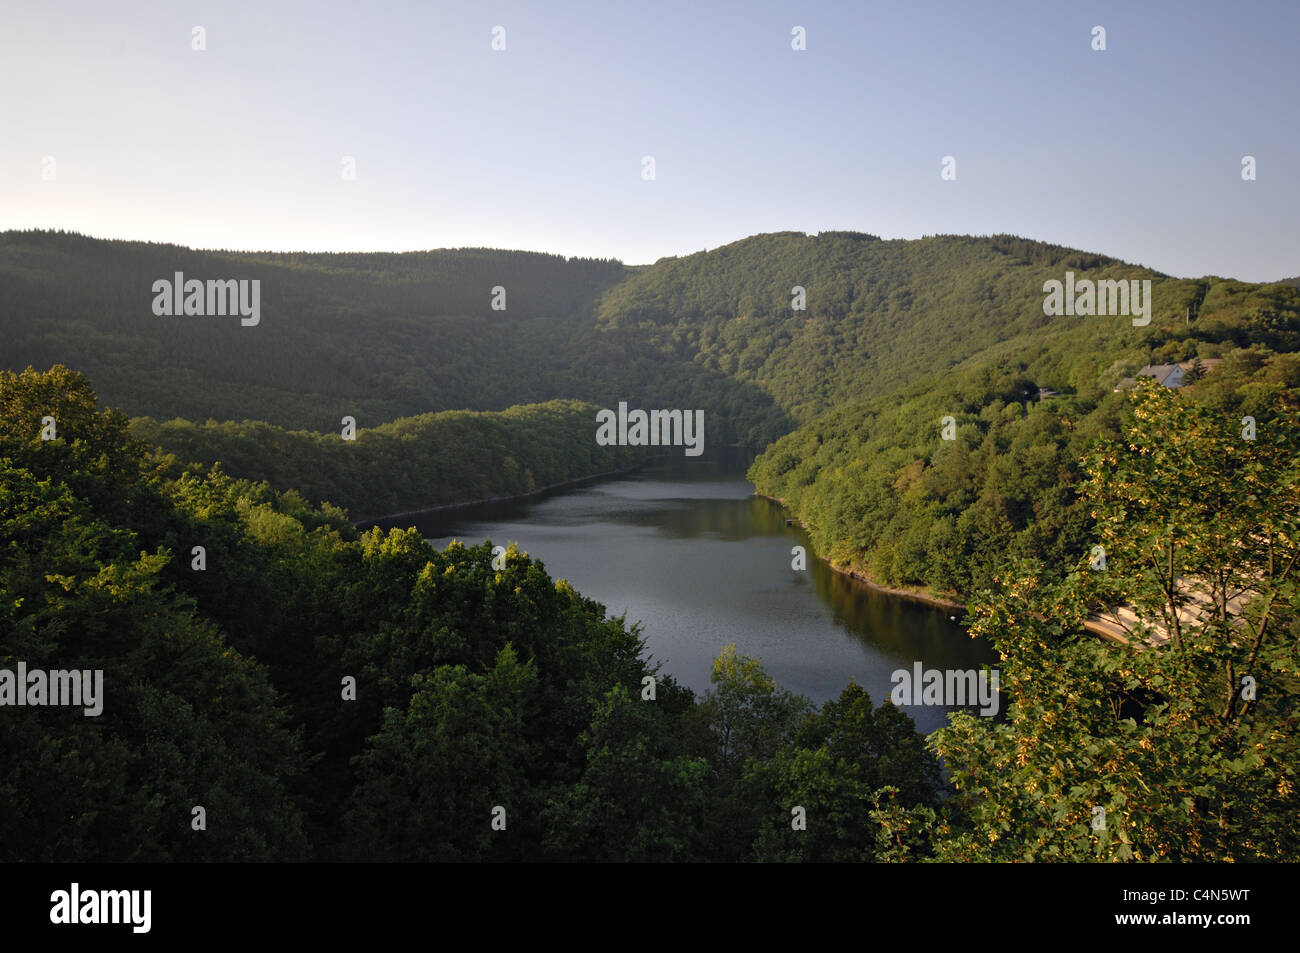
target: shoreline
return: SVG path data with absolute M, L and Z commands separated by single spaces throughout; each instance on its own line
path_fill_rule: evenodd
M 897 597 L 907 598 L 937 607 L 965 612 L 967 607 L 962 603 L 949 598 L 935 595 L 931 593 L 891 587 L 876 582 L 858 570 L 836 566 L 826 557 L 819 554 L 814 555 L 835 573 L 855 581 L 872 590 Z M 775 504 L 781 508 L 783 512 L 788 512 L 784 500 L 755 491 L 755 495 Z M 809 532 L 807 525 L 797 517 L 787 517 L 787 524 L 797 525 L 807 533 Z
M 652 462 L 667 458 L 672 454 L 663 453 L 647 457 L 627 467 L 561 481 L 521 494 L 479 499 L 387 514 L 350 521 L 353 528 L 370 527 L 386 521 L 408 517 L 416 517 L 464 509 L 488 503 L 520 502 L 538 498 L 553 492 L 575 488 L 609 478 L 636 472 Z M 827 557 L 814 553 L 831 571 L 875 592 L 965 614 L 967 610 L 966 604 L 953 598 L 924 591 L 888 586 L 875 581 L 858 569 L 837 567 Z M 1113 624 L 1094 616 L 1085 620 L 1083 629 L 1104 639 L 1126 645 L 1131 644 L 1123 630 Z M 753 494 L 779 507 L 783 513 L 789 513 L 784 500 L 755 490 Z M 796 516 L 786 516 L 786 525 L 797 525 L 808 534 L 808 526 Z
M 488 503 L 518 502 L 533 499 L 554 491 L 576 487 L 607 478 L 635 472 L 653 461 L 667 458 L 671 454 L 664 453 L 647 457 L 628 467 L 597 473 L 562 481 L 519 494 L 477 499 L 369 517 L 350 521 L 352 527 L 372 526 L 389 520 L 415 516 L 420 516 L 468 508 Z
M 948 597 L 938 596 L 931 593 L 890 587 L 874 581 L 858 570 L 838 567 L 827 558 L 819 554 L 815 554 L 831 571 L 853 580 L 871 590 L 892 596 L 906 598 L 929 605 L 965 613 L 967 609 L 965 604 Z M 1118 627 L 1097 618 L 1087 618 L 1084 623 L 1085 630 L 1106 640 L 1128 645 L 1129 641 Z M 761 493 L 756 490 L 755 495 L 775 504 L 788 513 L 784 500 Z M 796 516 L 789 516 L 786 524 L 796 524 L 808 534 L 807 525 Z

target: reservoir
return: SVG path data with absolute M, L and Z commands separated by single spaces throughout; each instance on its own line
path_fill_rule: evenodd
M 637 471 L 529 501 L 494 502 L 381 521 L 380 526 L 416 526 L 440 550 L 454 539 L 516 546 L 542 564 L 554 579 L 566 578 L 580 593 L 603 604 L 609 614 L 640 624 L 648 656 L 700 695 L 708 689 L 712 660 L 727 643 L 735 643 L 739 654 L 757 657 L 779 685 L 822 704 L 855 679 L 877 704 L 890 697 L 892 672 L 922 663 L 926 669 L 970 669 L 997 662 L 987 643 L 969 638 L 958 613 L 878 591 L 830 570 L 813 552 L 801 527 L 785 525 L 786 513 L 776 504 L 756 496 L 745 475 L 754 453 L 731 449 L 698 458 L 673 457 L 655 461 Z M 938 706 L 904 706 L 924 734 L 944 725 L 947 708 Z M 792 570 L 792 546 L 808 548 L 807 570 Z

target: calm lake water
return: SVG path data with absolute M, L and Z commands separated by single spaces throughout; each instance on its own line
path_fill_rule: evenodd
M 440 549 L 452 541 L 513 543 L 542 563 L 553 578 L 565 578 L 582 594 L 604 604 L 608 612 L 642 624 L 648 654 L 699 694 L 708 688 L 712 660 L 727 643 L 735 643 L 740 654 L 757 657 L 780 685 L 820 702 L 837 695 L 852 678 L 878 703 L 890 696 L 892 672 L 921 661 L 926 668 L 971 669 L 997 660 L 985 642 L 971 639 L 949 611 L 876 592 L 830 570 L 816 558 L 802 529 L 786 525 L 782 508 L 757 496 L 744 475 L 754 454 L 730 449 L 711 458 L 682 458 L 653 463 L 638 472 L 527 502 L 484 504 L 452 511 L 382 521 L 380 525 L 416 526 Z M 923 734 L 943 725 L 947 708 L 906 706 Z M 809 547 L 807 571 L 791 570 L 792 546 Z

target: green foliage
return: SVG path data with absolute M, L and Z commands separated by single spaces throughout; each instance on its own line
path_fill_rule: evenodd
M 1300 854 L 1296 697 L 1300 612 L 1295 565 L 1300 552 L 1300 452 L 1294 415 L 1279 411 L 1258 441 L 1244 440 L 1234 426 L 1179 395 L 1154 385 L 1140 390 L 1121 439 L 1101 446 L 1089 460 L 1084 496 L 1098 516 L 1099 537 L 1107 549 L 1106 571 L 1093 571 L 1084 552 L 1063 581 L 1047 583 L 1036 563 L 1019 562 L 971 605 L 973 635 L 990 638 L 1001 656 L 1002 687 L 1011 697 L 1006 723 L 995 723 L 960 714 L 931 739 L 959 794 L 942 818 L 884 804 L 878 815 L 899 859 L 911 856 L 921 830 L 928 830 L 936 857 L 943 860 L 1154 860 L 1198 861 L 1295 860 Z M 1134 606 L 1139 621 L 1127 642 L 1103 641 L 1081 630 L 1089 613 L 1124 601 Z M 1245 675 L 1255 680 L 1257 697 L 1246 691 Z M 1104 827 L 1093 825 L 1097 809 L 1105 810 Z
M 603 446 L 595 444 L 597 406 L 579 402 L 555 400 L 543 404 L 520 406 L 499 412 L 450 411 L 409 418 L 358 430 L 355 441 L 344 440 L 338 430 L 326 434 L 287 430 L 254 421 L 196 424 L 177 419 L 161 424 L 145 417 L 132 420 L 133 435 L 185 464 L 220 465 L 224 471 L 243 479 L 264 480 L 279 491 L 296 491 L 312 502 L 329 501 L 349 510 L 359 520 L 438 506 L 526 494 L 552 485 L 629 467 L 647 456 L 651 448 Z
M 938 763 L 930 757 L 910 718 L 890 703 L 874 708 L 867 693 L 852 682 L 840 695 L 802 723 L 792 744 L 777 748 L 769 759 L 752 759 L 747 766 L 744 789 L 764 807 L 753 855 L 761 861 L 860 862 L 877 860 L 877 824 L 870 811 L 877 793 L 888 788 L 914 810 L 935 808 L 942 787 Z M 806 830 L 793 829 L 791 811 L 794 806 L 805 808 Z
M 529 740 L 524 731 L 536 705 L 537 669 L 531 664 L 521 664 L 508 644 L 486 675 L 475 675 L 460 665 L 444 665 L 411 680 L 414 691 L 405 709 L 386 708 L 383 727 L 369 739 L 365 752 L 355 759 L 358 782 L 349 800 L 354 805 L 345 818 L 350 854 L 386 861 L 475 861 L 509 856 L 519 849 L 519 823 L 509 826 L 510 811 L 528 816 L 526 770 L 531 760 Z M 489 805 L 507 807 L 505 832 L 493 832 L 488 825 Z
M 6 330 L 5 362 L 14 367 L 62 362 L 88 374 L 108 402 L 138 416 L 265 420 L 289 428 L 332 429 L 344 414 L 374 422 L 445 409 L 501 410 L 512 404 L 585 395 L 560 388 L 539 393 L 538 379 L 565 371 L 573 348 L 564 345 L 579 331 L 596 295 L 626 274 L 621 262 L 521 252 L 467 249 L 389 254 L 244 253 L 194 250 L 162 244 L 98 240 L 66 232 L 0 232 L 0 298 Z M 153 282 L 171 279 L 176 271 L 200 280 L 234 278 L 261 281 L 261 322 L 255 327 L 241 328 L 238 317 L 155 316 Z M 492 289 L 507 288 L 507 311 L 491 310 Z
M 610 407 L 625 399 L 637 407 L 706 407 L 711 419 L 710 439 L 761 445 L 788 427 L 785 416 L 760 391 L 693 362 L 688 354 L 666 356 L 639 334 L 597 329 L 593 313 L 600 293 L 634 272 L 617 261 L 484 249 L 449 249 L 398 254 L 245 253 L 195 250 L 162 244 L 98 240 L 70 233 L 13 231 L 0 233 L 0 318 L 6 330 L 0 365 L 15 369 L 64 363 L 90 376 L 105 401 L 133 416 L 263 422 L 273 426 L 231 425 L 235 433 L 205 431 L 179 439 L 215 439 L 220 450 L 237 449 L 235 435 L 273 445 L 281 429 L 334 433 L 346 414 L 367 428 L 400 418 L 451 410 L 500 411 L 515 405 L 566 399 Z M 158 316 L 153 313 L 154 281 L 170 281 L 178 270 L 187 278 L 260 280 L 262 321 L 255 327 L 242 327 L 238 317 Z M 249 463 L 269 464 L 275 447 L 243 448 Z M 492 311 L 492 288 L 506 288 L 506 311 Z M 224 458 L 201 450 L 181 461 Z M 332 488 L 322 497 L 339 500 L 345 495 Z M 302 442 L 289 438 L 284 445 L 302 451 Z
M 1035 364 L 1023 360 L 988 366 L 978 364 L 890 398 L 849 405 L 827 413 L 772 444 L 755 462 L 749 475 L 759 492 L 781 500 L 806 524 L 818 550 L 840 566 L 857 569 L 884 584 L 921 586 L 959 596 L 987 588 L 1005 556 L 1042 559 L 1049 577 L 1056 579 L 1093 533 L 1093 516 L 1077 491 L 1084 477 L 1081 461 L 1097 439 L 1117 436 L 1123 402 L 1120 393 L 1067 394 L 1039 399 Z M 1283 408 L 1300 407 L 1300 367 L 1295 356 L 1253 347 L 1227 351 L 1222 366 L 1180 393 L 1236 427 L 1245 413 L 1268 422 Z M 955 419 L 955 441 L 942 440 L 941 420 L 948 415 Z
M 600 301 L 601 327 L 637 329 L 665 353 L 691 354 L 694 361 L 760 388 L 798 421 L 870 394 L 887 394 L 919 379 L 929 380 L 971 355 L 1010 340 L 1038 340 L 1079 324 L 1079 319 L 1042 315 L 1042 283 L 1071 269 L 1095 277 L 1154 277 L 1149 273 L 1108 258 L 1006 236 L 988 238 L 937 236 L 914 241 L 885 241 L 860 233 L 826 232 L 813 236 L 789 232 L 755 236 L 711 251 L 662 262 L 613 287 Z M 1113 320 L 1087 327 L 1085 333 L 1113 341 L 1135 339 L 1138 332 Z M 807 291 L 807 310 L 792 311 L 792 289 L 798 285 Z
M 710 853 L 702 838 L 708 811 L 708 761 L 681 751 L 672 706 L 646 700 L 619 684 L 610 690 L 597 708 L 590 727 L 578 738 L 586 759 L 578 782 L 559 791 L 548 804 L 544 819 L 548 828 L 547 853 L 563 859 L 598 861 L 674 861 L 702 859 Z
M 166 505 L 141 470 L 141 459 L 119 416 L 95 412 L 94 395 L 78 376 L 59 370 L 47 375 L 0 376 L 0 406 L 12 410 L 43 407 L 60 422 L 60 439 L 33 443 L 25 425 L 28 414 L 6 419 L 0 434 L 0 668 L 103 670 L 103 713 L 89 718 L 81 708 L 8 708 L 0 722 L 0 754 L 6 767 L 0 786 L 0 851 L 6 860 L 290 860 L 307 852 L 301 809 L 287 798 L 287 789 L 305 769 L 303 753 L 265 670 L 232 649 L 216 626 L 194 612 L 193 601 L 167 584 L 165 570 L 172 555 L 129 524 L 129 513 Z M 192 805 L 205 807 L 210 825 L 201 835 L 190 831 Z
M 1300 288 L 1171 278 L 1095 255 L 1005 236 L 888 241 L 853 233 L 765 235 L 648 267 L 477 249 L 398 255 L 246 255 L 11 231 L 0 236 L 0 291 L 10 367 L 63 360 L 91 373 L 112 404 L 168 423 L 99 410 L 87 380 L 65 368 L 0 374 L 0 666 L 104 668 L 107 703 L 100 719 L 63 709 L 27 709 L 0 720 L 0 854 L 11 860 L 215 859 L 1234 860 L 1296 858 L 1297 524 L 1296 414 L 1300 407 Z M 503 571 L 491 567 L 491 543 L 434 552 L 414 530 L 356 534 L 339 504 L 362 516 L 522 492 L 633 463 L 635 451 L 594 446 L 594 410 L 622 400 L 644 407 L 704 407 L 711 440 L 767 447 L 750 478 L 801 518 L 822 555 L 884 582 L 973 595 L 972 632 L 997 646 L 1011 703 L 1005 723 L 956 714 L 930 745 L 949 767 L 950 799 L 905 716 L 851 686 L 820 710 L 777 687 L 756 662 L 724 651 L 704 700 L 661 676 L 656 702 L 639 697 L 647 666 L 639 633 L 512 548 Z M 262 279 L 263 323 L 153 316 L 151 283 L 181 268 L 188 276 Z M 1042 282 L 1068 270 L 1094 278 L 1151 278 L 1153 322 L 1042 315 Z M 1146 363 L 1199 360 L 1183 390 L 1139 386 L 1129 416 L 1116 384 Z M 1125 604 L 1137 612 L 1129 646 L 1081 634 L 1086 618 Z M 1106 573 L 1084 569 L 1096 542 L 1109 553 Z M 488 290 L 507 286 L 510 311 L 491 312 Z M 209 831 L 189 831 L 191 805 L 208 808 Z M 342 415 L 362 424 L 355 444 L 336 435 Z M 792 286 L 807 288 L 808 311 L 790 309 Z M 357 678 L 357 701 L 340 699 L 342 677 Z M 507 829 L 490 830 L 492 806 L 507 808 Z M 790 829 L 792 806 L 806 809 L 808 830 Z M 207 570 L 191 569 L 192 546 L 206 548 Z M 1240 694 L 1244 674 L 1259 682 L 1257 701 Z M 56 418 L 57 440 L 39 438 L 44 416 Z M 1242 417 L 1254 417 L 1259 438 L 1242 440 Z M 954 418 L 955 440 L 939 438 L 943 417 Z
M 712 687 L 693 714 L 707 726 L 712 742 L 714 805 L 710 811 L 709 842 L 716 858 L 732 860 L 795 861 L 867 861 L 875 859 L 877 827 L 869 812 L 874 794 L 888 785 L 896 785 L 908 807 L 935 807 L 941 787 L 938 765 L 926 751 L 911 719 L 890 703 L 874 709 L 868 695 L 854 683 L 816 712 L 806 699 L 779 688 L 755 659 L 737 655 L 732 644 L 713 662 Z M 792 809 L 803 807 L 806 829 L 794 829 Z
M 313 509 L 300 494 L 160 461 L 129 435 L 119 414 L 99 411 L 83 377 L 60 369 L 0 377 L 0 406 L 18 409 L 0 433 L 0 667 L 104 669 L 105 706 L 97 719 L 68 708 L 9 708 L 0 720 L 0 749 L 8 769 L 0 784 L 0 851 L 8 860 L 696 860 L 766 856 L 764 829 L 794 782 L 762 774 L 763 763 L 798 763 L 808 748 L 855 792 L 888 782 L 924 799 L 934 770 L 905 716 L 850 695 L 816 715 L 805 700 L 779 690 L 755 661 L 724 652 L 705 703 L 645 661 L 640 635 L 511 545 L 497 570 L 490 543 L 433 550 L 414 529 L 356 533 L 337 509 Z M 60 419 L 59 440 L 33 440 L 30 419 L 43 410 Z M 856 856 L 854 844 L 840 843 L 807 856 Z M 207 831 L 190 831 L 192 805 L 207 809 Z M 205 547 L 206 569 L 191 568 L 194 545 Z M 641 697 L 646 677 L 658 678 L 655 699 Z M 505 808 L 505 829 L 490 826 L 497 806 Z M 342 695 L 347 678 L 355 679 L 355 701 Z M 858 825 L 850 840 L 875 836 Z
M 566 403 L 516 408 L 517 418 L 435 412 L 492 411 L 549 401 L 705 409 L 710 442 L 764 447 L 800 422 L 806 429 L 774 449 L 784 461 L 775 473 L 755 470 L 765 492 L 793 500 L 795 488 L 817 483 L 817 495 L 838 496 L 838 480 L 864 478 L 875 498 L 807 508 L 804 519 L 877 575 L 960 591 L 987 582 L 983 559 L 1007 544 L 1027 553 L 1046 540 L 1052 560 L 1083 531 L 1067 493 L 1080 448 L 1074 434 L 1026 433 L 1010 451 L 1027 455 L 991 477 L 984 465 L 1015 440 L 1016 417 L 1041 386 L 1063 394 L 1032 406 L 1084 428 L 1097 409 L 1108 427 L 1110 388 L 1145 363 L 1224 357 L 1226 365 L 1196 385 L 1210 399 L 1239 402 L 1246 414 L 1300 382 L 1300 290 L 1288 284 L 1252 285 L 1221 279 L 1171 279 L 1106 257 L 1004 235 L 887 241 L 856 233 L 770 233 L 636 270 L 614 262 L 478 249 L 393 254 L 245 254 L 201 251 L 48 232 L 0 233 L 0 291 L 7 334 L 4 361 L 15 368 L 60 360 L 89 373 L 108 402 L 138 416 L 135 433 L 187 463 L 221 461 L 230 473 L 340 504 L 359 517 L 520 491 L 599 470 L 589 426 L 565 430 Z M 894 477 L 860 454 L 830 461 L 824 455 L 880 447 L 895 470 L 931 458 L 937 417 L 956 415 L 973 461 L 951 465 L 963 492 L 901 515 L 889 533 L 899 544 L 879 549 L 844 528 L 884 529 L 877 510 Z M 191 277 L 235 276 L 263 281 L 263 322 L 243 329 L 235 319 L 153 316 L 151 284 L 179 269 Z M 1151 279 L 1154 311 L 1150 327 L 1136 328 L 1125 318 L 1043 316 L 1042 283 L 1069 270 L 1094 279 Z M 346 446 L 335 434 L 344 415 L 358 419 L 362 438 Z M 933 545 L 928 536 L 948 516 L 954 543 Z M 508 311 L 491 311 L 491 287 L 508 290 Z M 791 457 L 799 463 L 794 488 L 776 480 Z M 791 310 L 791 288 L 807 290 L 807 311 Z
M 701 702 L 701 713 L 714 732 L 718 764 L 729 773 L 738 773 L 747 760 L 770 758 L 780 746 L 791 739 L 796 725 L 809 712 L 809 701 L 778 687 L 756 659 L 737 655 L 735 645 L 731 644 L 714 660 L 711 676 L 713 687 Z

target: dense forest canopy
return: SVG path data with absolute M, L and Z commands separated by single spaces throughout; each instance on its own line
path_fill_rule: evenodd
M 1039 396 L 1040 382 L 1046 380 L 1032 354 L 1019 359 L 965 367 L 890 398 L 865 401 L 829 411 L 771 445 L 751 467 L 750 478 L 760 492 L 779 499 L 806 524 L 819 552 L 841 567 L 856 569 L 885 584 L 924 587 L 939 593 L 971 594 L 991 584 L 1005 555 L 1034 556 L 1060 568 L 1094 531 L 1091 510 L 1076 490 L 1083 476 L 1079 461 L 1093 441 L 1118 434 L 1124 394 L 1101 388 Z M 1233 345 L 1214 372 L 1181 388 L 1180 394 L 1237 426 L 1247 415 L 1262 427 L 1282 409 L 1300 407 L 1300 354 L 1275 351 L 1265 344 Z M 1205 344 L 1194 336 L 1182 339 L 1179 346 L 1195 348 Z M 942 439 L 944 419 L 952 418 L 952 440 Z M 1237 331 L 1247 338 L 1248 324 Z
M 289 429 L 334 430 L 344 414 L 375 424 L 442 410 L 493 410 L 556 399 L 705 409 L 727 440 L 761 449 L 796 423 L 846 402 L 883 397 L 961 366 L 1025 354 L 1039 386 L 1080 391 L 1110 386 L 1131 366 L 1209 356 L 1254 342 L 1283 352 L 1297 349 L 1300 290 L 1288 284 L 1252 285 L 1216 278 L 1174 279 L 1102 256 L 1007 236 L 882 240 L 856 233 L 775 233 L 636 269 L 611 261 L 478 249 L 382 254 L 228 253 L 48 232 L 0 233 L 0 298 L 6 335 L 0 365 L 15 370 L 61 363 L 89 374 L 106 402 L 135 417 L 262 421 Z M 1068 270 L 1095 278 L 1151 278 L 1154 302 L 1152 324 L 1138 329 L 1122 318 L 1044 316 L 1042 284 Z M 218 317 L 156 317 L 151 308 L 154 280 L 191 277 L 261 280 L 263 318 L 256 328 Z M 804 310 L 792 307 L 795 285 L 807 291 Z M 505 288 L 505 310 L 492 310 L 495 287 Z
M 735 443 L 753 431 L 768 438 L 788 428 L 772 401 L 741 383 L 689 362 L 669 362 L 636 334 L 596 334 L 592 308 L 600 293 L 634 271 L 613 260 L 572 259 L 536 253 L 467 249 L 391 254 L 291 254 L 214 252 L 138 242 L 103 241 L 60 232 L 0 232 L 0 319 L 5 331 L 0 366 L 13 370 L 63 364 L 88 374 L 108 404 L 136 417 L 261 421 L 290 430 L 336 431 L 343 415 L 372 425 L 443 410 L 493 411 L 556 399 L 585 400 L 606 408 L 626 399 L 638 406 L 699 407 L 718 418 L 717 439 Z M 238 317 L 155 316 L 153 282 L 171 280 L 178 271 L 187 279 L 260 281 L 260 323 L 243 328 Z
M 515 406 L 500 412 L 449 411 L 400 419 L 371 428 L 360 428 L 346 441 L 341 429 L 329 434 L 286 430 L 262 422 L 208 422 L 202 426 L 180 419 L 159 423 L 145 417 L 131 421 L 134 435 L 181 461 L 217 466 L 234 476 L 266 481 L 274 487 L 299 492 L 311 501 L 328 501 L 349 510 L 355 520 L 472 501 L 524 495 L 565 482 L 628 468 L 646 457 L 654 448 L 598 445 L 595 440 L 597 406 L 575 401 L 554 400 L 543 404 Z
M 216 472 L 179 472 L 131 436 L 121 413 L 100 410 L 85 378 L 62 369 L 0 375 L 0 667 L 102 669 L 105 700 L 98 718 L 67 708 L 8 709 L 0 722 L 0 859 L 16 860 L 513 860 L 872 859 L 876 842 L 864 816 L 847 842 L 828 828 L 807 839 L 789 838 L 787 801 L 811 784 L 804 762 L 837 772 L 837 789 L 862 798 L 886 783 L 902 789 L 909 808 L 938 807 L 939 772 L 910 719 L 891 705 L 876 706 L 856 685 L 820 709 L 777 687 L 754 660 L 724 652 L 714 667 L 714 689 L 700 699 L 646 661 L 639 633 L 511 546 L 498 564 L 490 541 L 435 550 L 413 530 L 356 532 L 337 510 L 312 508 L 299 497 Z M 207 826 L 200 836 L 192 828 L 192 808 L 204 807 Z M 42 440 L 41 420 L 59 420 L 58 437 Z M 509 822 L 498 837 L 489 823 L 499 806 Z
M 1004 235 L 885 241 L 859 232 L 775 233 L 634 269 L 615 261 L 477 249 L 385 254 L 221 253 L 50 232 L 0 233 L 0 287 L 5 335 L 0 364 L 14 370 L 62 363 L 88 374 L 107 403 L 137 417 L 135 431 L 187 463 L 223 461 L 231 472 L 346 506 L 361 517 L 526 489 L 528 469 L 536 485 L 608 469 L 579 427 L 563 451 L 554 439 L 555 414 L 518 409 L 510 419 L 429 418 L 442 411 L 493 411 L 559 400 L 593 405 L 704 409 L 710 441 L 762 448 L 804 423 L 776 455 L 811 439 L 826 453 L 816 419 L 886 416 L 875 439 L 900 466 L 929 465 L 920 414 L 959 417 L 967 446 L 976 414 L 981 435 L 1042 388 L 1056 391 L 1086 416 L 1102 406 L 1114 385 L 1146 364 L 1222 357 L 1273 384 L 1293 385 L 1295 368 L 1284 355 L 1300 350 L 1300 290 L 1289 284 L 1253 285 L 1217 278 L 1176 280 L 1111 258 Z M 1124 317 L 1044 316 L 1042 283 L 1067 271 L 1098 278 L 1151 279 L 1154 305 L 1151 325 L 1136 328 Z M 180 271 L 188 277 L 256 279 L 262 281 L 262 322 L 246 329 L 234 318 L 153 315 L 151 283 Z M 481 431 L 496 458 L 457 493 L 427 473 L 456 465 L 429 445 L 452 421 Z M 837 543 L 866 553 L 774 473 L 770 456 L 754 471 L 764 493 L 790 499 L 830 551 Z M 927 577 L 886 554 L 872 568 L 888 579 L 959 588 L 968 581 L 960 571 Z M 347 415 L 373 439 L 345 462 L 334 439 Z M 947 499 L 943 510 L 955 521 L 986 488 L 982 469 L 965 491 Z M 824 468 L 802 451 L 798 486 L 813 482 L 834 494 Z M 1045 537 L 1068 531 L 1061 506 L 1047 503 Z M 518 443 L 524 417 L 539 436 L 538 446 Z M 496 287 L 506 289 L 505 311 L 491 308 Z M 1040 482 L 1053 479 L 1047 460 L 1035 460 Z M 1077 450 L 1052 436 L 1057 456 Z M 803 309 L 794 308 L 796 285 L 804 290 Z M 1104 427 L 1105 411 L 1082 431 Z
M 1004 722 L 958 715 L 926 745 L 907 715 L 851 684 L 819 709 L 776 685 L 757 661 L 727 650 L 715 661 L 711 689 L 700 698 L 646 661 L 639 633 L 513 547 L 496 561 L 490 541 L 435 550 L 413 530 L 356 532 L 338 511 L 217 472 L 179 471 L 131 434 L 123 414 L 101 410 L 85 378 L 62 368 L 0 378 L 0 665 L 103 670 L 103 714 L 64 708 L 11 709 L 0 721 L 0 854 L 7 860 L 532 860 L 1297 859 L 1294 684 L 1300 631 L 1295 573 L 1300 544 L 1300 466 L 1294 418 L 1278 399 L 1256 441 L 1243 441 L 1219 414 L 1155 386 L 1128 397 L 1120 437 L 1083 460 L 1085 495 L 1115 556 L 1109 574 L 1088 573 L 1075 553 L 1060 584 L 1041 585 L 1041 564 L 1021 560 L 975 603 L 973 631 L 1000 650 L 1011 704 Z M 1170 572 L 1248 581 L 1257 597 L 1239 623 L 1213 612 L 1162 649 L 1081 637 L 1080 620 L 1090 601 L 1128 599 L 1156 618 L 1165 594 L 1141 547 L 1176 515 L 1187 537 Z M 1257 673 L 1261 694 L 1239 703 L 1234 677 Z M 1153 506 L 1137 506 L 1153 484 L 1163 489 Z M 59 421 L 58 437 L 45 438 L 45 417 Z M 192 825 L 196 806 L 206 813 L 201 836 Z M 1065 773 L 1059 752 L 1075 752 Z
M 103 716 L 52 708 L 0 720 L 0 752 L 14 768 L 0 780 L 0 849 L 8 859 L 606 859 L 686 860 L 1297 859 L 1296 697 L 1300 287 L 1166 276 L 1102 256 L 1006 236 L 887 241 L 861 233 L 773 233 L 647 266 L 478 249 L 373 256 L 214 252 L 41 231 L 0 233 L 0 663 L 102 669 L 108 689 Z M 774 684 L 757 661 L 724 651 L 700 699 L 646 661 L 638 633 L 513 548 L 495 564 L 490 541 L 434 551 L 412 530 L 357 532 L 352 519 L 530 490 L 630 465 L 647 451 L 595 444 L 595 411 L 618 405 L 705 410 L 708 440 L 762 448 L 749 478 L 807 525 L 818 554 L 879 581 L 970 598 L 972 631 L 999 651 L 1010 701 L 1004 720 L 958 717 L 925 743 L 906 716 L 851 685 L 820 709 Z M 1097 606 L 1133 606 L 1142 627 L 1181 628 L 1182 577 L 1251 591 L 1245 610 L 1202 615 L 1161 645 L 1107 643 L 1080 633 Z M 175 274 L 263 281 L 262 322 L 153 314 L 152 283 Z M 1065 274 L 1152 282 L 1152 320 L 1044 315 L 1042 284 Z M 1144 365 L 1180 362 L 1188 372 L 1177 391 L 1135 378 Z M 189 836 L 196 803 L 214 819 L 206 838 Z M 1094 545 L 1113 553 L 1105 576 L 1086 571 Z M 1268 687 L 1246 703 L 1235 691 L 1243 674 Z M 500 805 L 516 820 L 497 837 L 486 821 Z M 791 805 L 817 820 L 792 837 Z M 358 440 L 341 439 L 342 417 L 357 418 Z M 1103 831 L 1088 824 L 1098 806 L 1112 819 Z M 1054 752 L 1078 753 L 1067 775 Z

